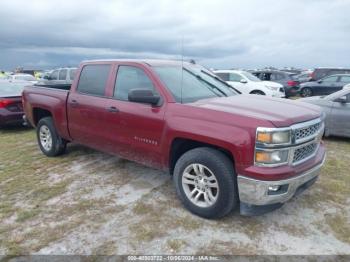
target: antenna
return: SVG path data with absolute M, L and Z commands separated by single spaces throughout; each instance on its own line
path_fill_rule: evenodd
M 182 34 L 181 43 L 181 88 L 180 93 L 181 105 L 183 102 L 183 62 L 184 58 L 183 60 L 184 54 L 184 46 L 183 42 L 184 38 Z

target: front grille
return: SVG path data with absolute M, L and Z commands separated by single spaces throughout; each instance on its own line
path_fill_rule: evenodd
M 317 148 L 317 143 L 310 143 L 312 144 L 308 144 L 302 147 L 298 148 L 294 151 L 293 162 L 294 163 L 301 161 L 312 155 L 313 155 Z
M 312 125 L 300 128 L 295 130 L 295 137 L 296 141 L 310 137 L 316 134 L 320 128 L 321 127 L 321 123 L 317 123 Z

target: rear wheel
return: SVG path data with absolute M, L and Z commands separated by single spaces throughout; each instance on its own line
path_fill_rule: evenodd
M 232 161 L 220 151 L 210 148 L 203 147 L 190 150 L 180 157 L 175 166 L 173 177 L 177 193 L 185 207 L 195 214 L 205 218 L 218 218 L 224 216 L 233 210 L 237 206 L 238 198 L 236 179 Z
M 302 89 L 300 94 L 301 94 L 302 97 L 307 97 L 312 96 L 312 90 L 310 88 L 306 87 Z
M 39 120 L 37 127 L 37 138 L 39 146 L 42 152 L 47 156 L 51 157 L 59 155 L 65 152 L 66 146 L 66 141 L 59 136 L 53 123 L 52 117 L 46 117 Z

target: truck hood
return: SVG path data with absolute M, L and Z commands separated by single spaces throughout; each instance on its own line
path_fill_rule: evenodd
M 311 104 L 304 103 L 300 103 L 291 100 L 268 97 L 259 95 L 235 95 L 237 96 L 215 98 L 200 100 L 190 105 L 194 106 L 224 112 L 256 119 L 270 121 L 275 127 L 286 127 L 291 125 L 320 117 L 321 111 L 319 107 Z

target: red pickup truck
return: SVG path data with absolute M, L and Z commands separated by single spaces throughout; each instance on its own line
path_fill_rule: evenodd
M 324 128 L 324 117 L 319 108 L 313 105 L 255 95 L 242 95 L 203 67 L 192 63 L 173 61 L 147 60 L 103 60 L 82 62 L 73 83 L 69 90 L 34 86 L 25 88 L 23 95 L 23 104 L 26 116 L 32 125 L 36 127 L 39 146 L 44 154 L 51 157 L 64 153 L 67 142 L 76 142 L 109 153 L 153 167 L 169 171 L 173 178 L 177 193 L 186 208 L 197 215 L 208 218 L 219 218 L 239 207 L 242 214 L 251 215 L 261 214 L 279 207 L 288 200 L 314 183 L 324 162 L 325 150 L 321 140 Z

